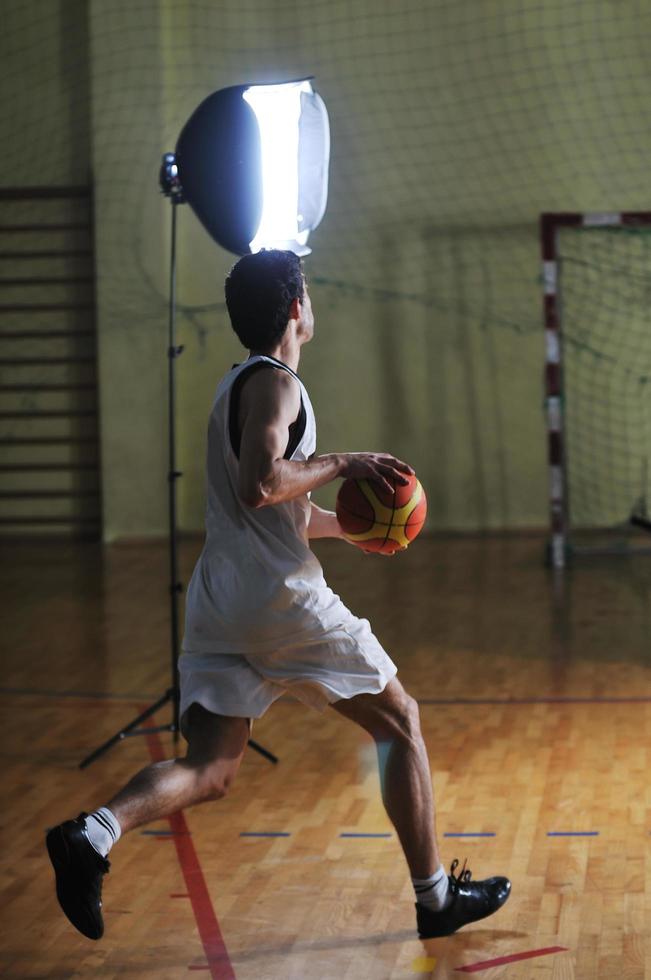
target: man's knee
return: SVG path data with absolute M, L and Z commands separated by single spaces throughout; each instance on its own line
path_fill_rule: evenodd
M 178 762 L 193 773 L 197 798 L 202 801 L 222 799 L 227 794 L 236 775 L 247 744 L 249 733 L 249 722 L 246 718 L 222 716 L 209 712 L 195 701 L 184 715 L 186 737 L 188 741 L 186 757 Z
M 361 695 L 348 701 L 337 702 L 332 705 L 339 712 L 362 726 L 376 741 L 401 740 L 413 741 L 420 738 L 420 722 L 418 702 L 406 692 L 398 680 L 394 678 L 380 695 Z
M 235 773 L 225 772 L 221 768 L 209 767 L 203 774 L 203 782 L 207 800 L 219 800 L 224 798 L 228 793 L 235 777 Z
M 199 798 L 203 801 L 219 800 L 225 797 L 229 791 L 236 774 L 231 768 L 224 765 L 223 760 L 203 762 L 197 762 L 187 758 L 176 761 L 183 767 L 192 771 L 196 782 Z
M 402 692 L 404 696 L 400 699 L 393 712 L 391 718 L 392 723 L 396 730 L 395 737 L 410 741 L 417 739 L 420 735 L 420 719 L 418 703 L 413 697 L 405 692 Z

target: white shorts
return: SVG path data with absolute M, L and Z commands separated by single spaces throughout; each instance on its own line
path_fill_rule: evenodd
M 284 648 L 278 652 L 246 654 L 200 653 L 183 652 L 179 659 L 180 691 L 180 720 L 192 703 L 197 702 L 213 713 L 252 719 L 261 717 L 275 700 L 287 693 L 309 706 L 321 711 L 334 701 L 351 698 L 362 693 L 379 694 L 397 673 L 397 668 L 371 631 L 368 621 L 351 617 L 346 627 L 325 633 L 319 640 Z

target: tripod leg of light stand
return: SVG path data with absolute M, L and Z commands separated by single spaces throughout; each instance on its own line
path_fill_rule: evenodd
M 174 689 L 170 688 L 159 700 L 134 719 L 126 726 L 86 757 L 79 765 L 79 769 L 84 769 L 113 746 L 128 736 L 145 720 L 153 714 L 166 703 L 174 698 Z M 171 725 L 163 729 L 166 730 L 171 730 Z
M 273 763 L 277 764 L 279 760 L 275 755 L 268 750 L 263 747 L 258 743 L 251 739 L 249 739 L 248 744 L 250 747 L 266 758 Z

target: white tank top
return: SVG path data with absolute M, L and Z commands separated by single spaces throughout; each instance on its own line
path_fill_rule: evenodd
M 206 541 L 187 590 L 184 651 L 188 653 L 239 653 L 271 651 L 323 636 L 324 629 L 337 624 L 328 622 L 329 608 L 338 620 L 340 602 L 325 583 L 321 566 L 309 547 L 307 531 L 310 511 L 309 493 L 280 504 L 254 509 L 243 504 L 238 495 L 239 455 L 237 418 L 231 419 L 231 398 L 236 380 L 256 364 L 267 363 L 294 376 L 300 387 L 302 409 L 298 421 L 302 430 L 288 447 L 292 461 L 305 461 L 316 451 L 316 429 L 314 413 L 305 387 L 291 368 L 271 357 L 257 355 L 234 367 L 218 385 L 209 421 L 207 455 Z

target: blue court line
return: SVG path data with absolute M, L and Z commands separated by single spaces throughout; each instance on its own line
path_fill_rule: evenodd
M 338 835 L 343 838 L 391 838 L 393 834 L 389 833 L 362 833 L 346 832 Z
M 291 833 L 287 832 L 240 832 L 239 836 L 244 837 L 289 837 Z
M 573 831 L 564 831 L 560 832 L 548 832 L 547 836 L 553 837 L 574 836 L 598 836 L 600 832 L 596 831 L 575 832 Z
M 444 837 L 451 838 L 457 838 L 480 837 L 484 838 L 495 837 L 497 833 L 491 832 L 449 832 L 443 834 Z
M 485 705 L 501 705 L 505 706 L 514 705 L 549 704 L 606 704 L 651 703 L 651 696 L 613 697 L 550 697 L 496 698 L 459 698 L 437 699 L 417 698 L 418 704 L 425 706 Z

